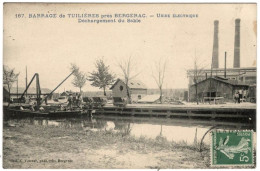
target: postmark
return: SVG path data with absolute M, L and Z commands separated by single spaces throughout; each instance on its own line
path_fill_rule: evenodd
M 211 165 L 212 167 L 231 166 L 253 166 L 254 164 L 254 160 L 253 153 L 254 155 L 253 142 L 253 134 L 254 132 L 249 130 L 241 131 L 225 131 L 213 130 L 215 131 L 212 131 L 211 156 Z

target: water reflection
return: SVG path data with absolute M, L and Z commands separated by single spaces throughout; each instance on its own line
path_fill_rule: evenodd
M 42 126 L 53 127 L 60 127 L 68 129 L 71 128 L 88 131 L 97 131 L 101 130 L 105 131 L 120 132 L 123 136 L 128 135 L 136 137 L 143 137 L 155 139 L 159 137 L 164 137 L 169 141 L 173 141 L 179 143 L 193 144 L 195 142 L 199 141 L 203 136 L 212 126 L 219 125 L 221 129 L 252 129 L 249 125 L 236 123 L 234 124 L 230 123 L 210 121 L 182 119 L 151 118 L 119 117 L 97 117 L 93 118 L 85 117 L 80 118 L 55 119 L 37 118 L 29 118 L 17 119 L 13 118 L 6 121 L 9 125 L 22 124 L 26 124 Z M 210 135 L 206 135 L 203 143 L 210 144 Z

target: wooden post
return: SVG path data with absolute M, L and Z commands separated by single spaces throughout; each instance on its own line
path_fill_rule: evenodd
M 27 77 L 27 65 L 26 68 L 26 88 L 28 86 Z M 27 91 L 25 92 L 26 94 L 26 98 L 27 96 Z
M 171 115 L 171 111 L 169 110 L 167 110 L 167 114 L 166 118 L 170 118 Z
M 17 101 L 18 99 L 18 76 L 17 78 Z
M 191 110 L 187 110 L 187 115 L 189 119 L 191 119 L 191 115 L 190 114 L 192 113 Z
M 212 119 L 215 119 L 216 117 L 216 111 L 212 111 L 211 116 Z
M 227 52 L 225 52 L 225 63 L 224 61 L 225 65 L 224 78 L 226 78 L 226 56 Z
M 131 108 L 131 116 L 132 116 L 136 115 L 133 113 L 135 113 L 133 108 L 132 110 Z

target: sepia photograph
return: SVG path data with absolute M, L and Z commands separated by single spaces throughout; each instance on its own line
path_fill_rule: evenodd
M 256 168 L 256 150 L 257 66 L 257 3 L 50 3 L 4 2 L 3 7 L 3 70 L 2 156 L 2 168 L 7 169 L 181 169 L 203 169 L 220 168 L 233 169 L 247 168 L 252 169 Z

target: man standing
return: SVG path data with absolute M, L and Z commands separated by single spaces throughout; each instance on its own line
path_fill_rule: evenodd
M 240 88 L 239 93 L 239 100 L 238 100 L 240 104 L 242 97 L 242 90 Z
M 68 98 L 68 105 L 67 105 L 71 111 L 72 105 L 72 95 L 70 94 Z
M 239 94 L 237 90 L 234 95 L 235 104 L 236 103 L 240 102 L 239 101 Z
M 246 99 L 247 99 L 247 90 L 244 89 L 243 92 L 243 98 Z
M 81 94 L 79 93 L 78 97 L 77 101 L 78 100 L 77 102 L 77 106 L 81 108 L 82 98 Z

